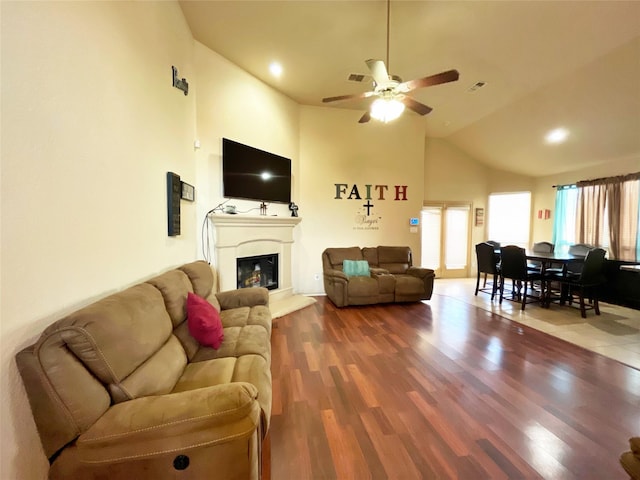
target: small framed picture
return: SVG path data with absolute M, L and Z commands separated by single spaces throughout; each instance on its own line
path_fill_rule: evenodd
M 475 211 L 475 226 L 483 226 L 484 222 L 484 208 L 476 208 Z
M 185 200 L 193 202 L 195 199 L 195 190 L 193 186 L 185 182 L 181 182 L 182 189 L 181 194 L 181 198 Z

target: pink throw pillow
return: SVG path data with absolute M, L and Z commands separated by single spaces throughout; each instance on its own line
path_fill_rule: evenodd
M 219 348 L 224 338 L 224 334 L 219 312 L 207 301 L 201 297 L 189 291 L 187 301 L 187 321 L 190 334 L 202 345 L 211 347 L 215 349 Z

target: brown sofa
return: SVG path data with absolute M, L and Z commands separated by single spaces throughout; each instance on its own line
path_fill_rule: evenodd
M 45 453 L 51 462 L 49 477 L 53 479 L 200 479 L 204 478 L 255 479 L 260 477 L 262 442 L 269 426 L 271 407 L 270 339 L 272 318 L 268 306 L 268 291 L 262 287 L 214 293 L 214 273 L 207 263 L 198 261 L 170 271 L 98 301 L 49 325 L 35 344 L 18 353 L 16 358 Z M 218 350 L 202 346 L 189 334 L 184 305 L 189 291 L 206 299 L 219 310 L 224 330 L 224 341 Z
M 629 476 L 631 480 L 640 480 L 640 437 L 633 437 L 629 439 L 630 450 L 621 454 L 620 458 L 620 462 L 625 471 Z
M 323 251 L 322 256 L 324 289 L 327 295 L 337 307 L 381 303 L 418 301 L 431 299 L 435 275 L 433 270 L 413 266 L 411 248 L 403 246 L 379 246 L 377 247 L 366 247 L 328 248 Z M 369 263 L 370 276 L 347 276 L 342 269 L 344 260 L 365 260 Z

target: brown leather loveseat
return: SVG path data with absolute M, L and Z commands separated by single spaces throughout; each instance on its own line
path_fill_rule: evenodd
M 16 359 L 26 390 L 44 450 L 51 463 L 49 479 L 202 479 L 206 478 L 255 479 L 260 477 L 262 443 L 269 425 L 272 398 L 270 337 L 272 317 L 268 307 L 268 291 L 262 287 L 214 293 L 214 272 L 206 262 L 198 261 L 183 266 L 109 296 L 75 312 L 49 326 L 35 343 L 17 354 Z M 219 311 L 225 338 L 218 349 L 202 346 L 190 334 L 186 314 L 186 299 L 190 291 L 205 299 Z
M 376 247 L 366 247 L 326 248 L 322 255 L 324 288 L 327 295 L 337 307 L 382 303 L 419 301 L 431 299 L 435 274 L 433 270 L 413 266 L 411 248 L 403 246 L 380 246 Z M 368 265 L 369 275 L 348 276 L 345 272 L 345 260 L 361 262 L 365 261 Z

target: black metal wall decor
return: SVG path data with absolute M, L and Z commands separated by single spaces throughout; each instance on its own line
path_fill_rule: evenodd
M 185 96 L 188 95 L 188 91 L 189 87 L 187 80 L 184 78 L 180 79 L 179 77 L 177 68 L 174 66 L 172 66 L 172 76 L 173 86 L 183 91 Z

